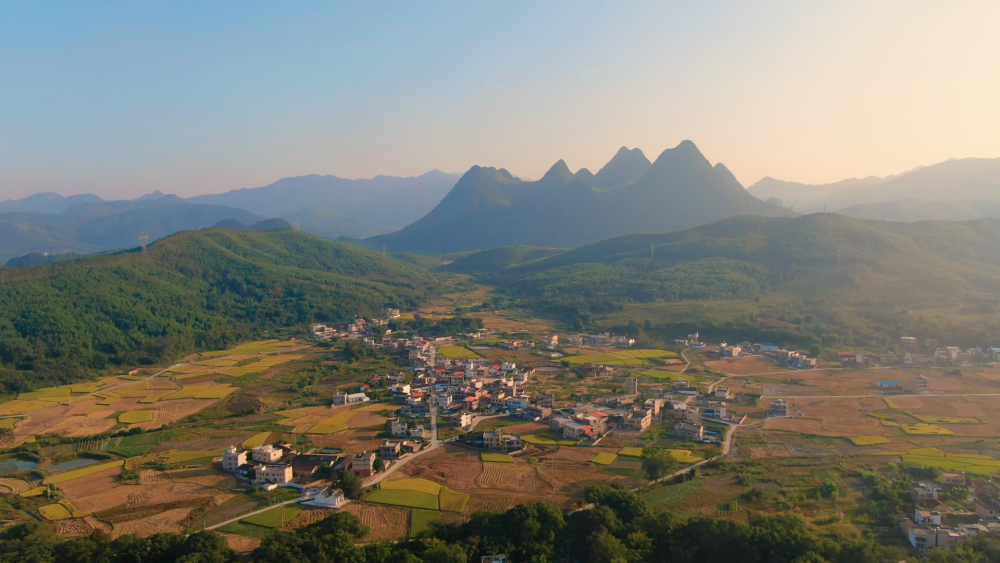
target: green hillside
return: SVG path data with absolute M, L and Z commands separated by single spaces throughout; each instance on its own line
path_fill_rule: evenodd
M 730 338 L 770 337 L 796 342 L 876 347 L 891 345 L 899 335 L 926 335 L 960 344 L 988 344 L 1000 341 L 1000 323 L 994 314 L 1000 295 L 1000 221 L 987 219 L 964 222 L 929 222 L 913 224 L 858 220 L 834 214 L 817 214 L 794 218 L 735 217 L 684 231 L 617 237 L 526 263 L 493 267 L 476 252 L 451 263 L 452 270 L 471 272 L 500 288 L 500 293 L 521 304 L 547 310 L 581 326 L 613 326 L 649 320 L 648 327 L 677 332 L 699 328 Z
M 121 364 L 152 363 L 198 349 L 218 349 L 267 329 L 317 321 L 339 322 L 392 305 L 411 308 L 424 300 L 436 283 L 426 270 L 357 246 L 346 245 L 289 230 L 260 232 L 213 229 L 178 233 L 149 246 L 146 254 L 135 250 L 108 256 L 61 262 L 41 267 L 0 269 L 0 382 L 10 391 L 25 388 L 28 374 L 35 384 L 46 380 L 67 381 L 89 369 Z

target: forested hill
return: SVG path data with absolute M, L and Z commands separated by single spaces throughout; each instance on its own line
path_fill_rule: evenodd
M 835 326 L 847 326 L 844 314 L 864 316 L 858 334 L 882 336 L 868 343 L 874 346 L 890 343 L 892 335 L 904 330 L 948 333 L 963 343 L 987 345 L 1000 336 L 1000 324 L 993 314 L 1000 296 L 1000 220 L 986 219 L 963 222 L 926 222 L 914 224 L 858 220 L 835 214 L 816 214 L 794 218 L 735 217 L 687 230 L 660 234 L 640 234 L 613 238 L 545 258 L 507 263 L 485 260 L 475 252 L 446 266 L 451 270 L 475 274 L 496 284 L 511 296 L 573 317 L 612 311 L 630 303 L 739 301 L 753 303 L 779 294 L 799 303 L 787 311 L 793 325 L 808 314 Z M 948 318 L 949 311 L 968 313 Z M 753 324 L 753 317 L 739 321 Z M 510 255 L 524 256 L 524 250 Z
M 359 314 L 374 313 L 389 305 L 411 309 L 426 298 L 437 283 L 425 269 L 360 247 L 346 245 L 290 230 L 242 232 L 226 229 L 181 232 L 150 245 L 145 253 L 137 249 L 121 253 L 30 268 L 0 268 L 0 382 L 9 393 L 43 381 L 72 379 L 93 368 L 156 362 L 201 348 L 221 348 L 267 329 L 317 321 L 343 322 Z

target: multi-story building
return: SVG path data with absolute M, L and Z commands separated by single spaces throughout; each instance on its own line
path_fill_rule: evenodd
M 401 442 L 397 441 L 384 440 L 379 449 L 379 457 L 386 460 L 394 460 L 399 458 L 402 446 Z
M 625 395 L 638 395 L 638 378 L 625 378 Z
M 652 421 L 652 411 L 647 409 L 641 409 L 643 410 L 632 411 L 625 420 L 627 427 L 634 430 L 641 432 L 647 429 L 650 425 Z
M 464 428 L 469 426 L 472 422 L 473 416 L 468 412 L 458 412 L 460 413 L 453 414 L 450 418 L 451 426 L 454 428 Z
M 496 432 L 484 432 L 483 437 L 485 447 L 490 450 L 502 451 L 506 452 L 515 451 L 520 451 L 523 446 L 520 436 L 507 434 L 498 431 Z
M 909 387 L 911 392 L 918 394 L 925 393 L 929 391 L 929 378 L 921 375 L 917 377 L 909 380 Z
M 251 451 L 253 460 L 257 462 L 268 464 L 277 462 L 283 457 L 284 453 L 282 449 L 267 444 L 252 449 Z
M 247 463 L 247 451 L 237 451 L 234 446 L 230 446 L 222 457 L 222 465 L 223 471 L 234 473 L 238 471 L 239 467 Z
M 406 438 L 408 427 L 406 423 L 394 418 L 388 420 L 387 423 L 388 430 L 391 436 L 399 438 L 399 437 Z
M 788 404 L 786 401 L 778 399 L 771 402 L 769 412 L 769 416 L 788 416 L 789 409 L 788 408 Z
M 255 468 L 255 483 L 268 483 L 279 484 L 291 482 L 293 475 L 293 469 L 291 465 L 268 465 L 264 464 Z
M 376 457 L 375 452 L 369 452 L 365 451 L 354 455 L 351 461 L 351 469 L 360 476 L 372 476 L 374 473 L 374 464 Z
M 679 422 L 674 424 L 673 429 L 673 433 L 684 437 L 701 439 L 704 435 L 704 428 L 702 425 L 698 425 Z

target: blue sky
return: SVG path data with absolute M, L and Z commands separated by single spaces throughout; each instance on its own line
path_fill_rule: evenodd
M 522 176 L 539 178 L 556 159 L 595 171 L 622 145 L 641 147 L 650 159 L 684 139 L 693 139 L 712 162 L 724 161 L 746 186 L 765 175 L 806 182 L 827 182 L 853 176 L 884 175 L 954 157 L 1000 157 L 1000 33 L 1000 3 L 842 2 L 726 2 L 363 3 L 6 3 L 0 4 L 0 199 L 44 191 L 131 198 L 157 189 L 186 196 L 263 185 L 282 177 L 313 173 L 365 178 L 378 174 L 413 175 L 434 168 L 461 173 L 473 164 L 505 167 Z

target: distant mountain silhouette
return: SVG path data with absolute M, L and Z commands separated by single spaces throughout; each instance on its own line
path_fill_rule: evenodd
M 684 141 L 675 148 L 664 151 L 636 181 L 617 189 L 595 189 L 594 182 L 602 173 L 592 176 L 585 169 L 573 175 L 564 161 L 560 160 L 537 182 L 522 182 L 503 169 L 473 166 L 438 205 L 424 217 L 398 232 L 366 239 L 367 244 L 384 245 L 392 252 L 414 251 L 442 253 L 516 245 L 571 248 L 606 238 L 639 232 L 659 232 L 680 229 L 739 214 L 786 216 L 791 212 L 763 203 L 746 192 L 724 166 L 714 168 L 691 141 Z M 604 178 L 623 177 L 623 170 L 641 167 L 642 152 L 619 150 L 602 172 L 609 169 Z
M 383 233 L 398 229 L 420 218 L 437 205 L 458 180 L 458 176 L 433 170 L 420 176 L 412 177 L 377 176 L 370 180 L 351 180 L 330 176 L 311 175 L 281 179 L 265 187 L 234 190 L 220 194 L 206 195 L 189 198 L 187 202 L 220 205 L 244 209 L 261 215 L 287 217 L 307 208 L 321 208 L 347 217 L 366 228 L 369 233 Z M 321 231 L 303 230 L 322 236 Z
M 961 206 L 974 202 L 1000 202 L 1000 159 L 967 158 L 950 160 L 933 165 L 920 167 L 886 178 L 871 177 L 860 179 L 851 179 L 824 185 L 808 185 L 765 178 L 751 186 L 747 190 L 759 198 L 780 197 L 786 206 L 792 205 L 796 211 L 806 212 L 843 210 L 846 214 L 876 219 L 905 220 L 896 217 L 931 217 L 939 215 L 933 209 L 918 210 L 914 201 L 927 202 L 949 202 L 960 206 L 949 206 L 951 210 L 940 215 L 973 218 L 973 214 L 960 210 Z M 896 202 L 898 205 L 875 205 Z M 856 206 L 868 206 L 863 209 Z
M 135 202 L 93 202 L 76 205 L 57 215 L 36 213 L 0 213 L 0 262 L 33 252 L 50 254 L 89 253 L 110 249 L 135 247 L 140 245 L 139 236 L 146 236 L 150 242 L 180 231 L 210 227 L 225 219 L 231 219 L 246 224 L 257 223 L 265 218 L 244 210 L 212 205 L 190 204 L 173 196 L 165 196 L 158 199 Z
M 641 178 L 652 165 L 640 149 L 636 148 L 630 150 L 623 145 L 611 160 L 594 175 L 594 182 L 592 186 L 606 188 L 621 187 L 632 183 Z
M 44 213 L 53 214 L 60 213 L 75 205 L 83 203 L 98 202 L 103 201 L 99 196 L 92 194 L 82 194 L 65 197 L 53 192 L 37 193 L 19 200 L 10 200 L 0 201 L 0 213 L 22 212 L 27 213 Z
M 910 222 L 934 220 L 963 221 L 984 218 L 1000 218 L 1000 200 L 984 200 L 968 202 L 931 202 L 914 199 L 906 199 L 894 201 L 865 204 L 861 204 L 837 210 L 837 214 L 843 215 L 860 219 L 877 219 L 881 220 Z

